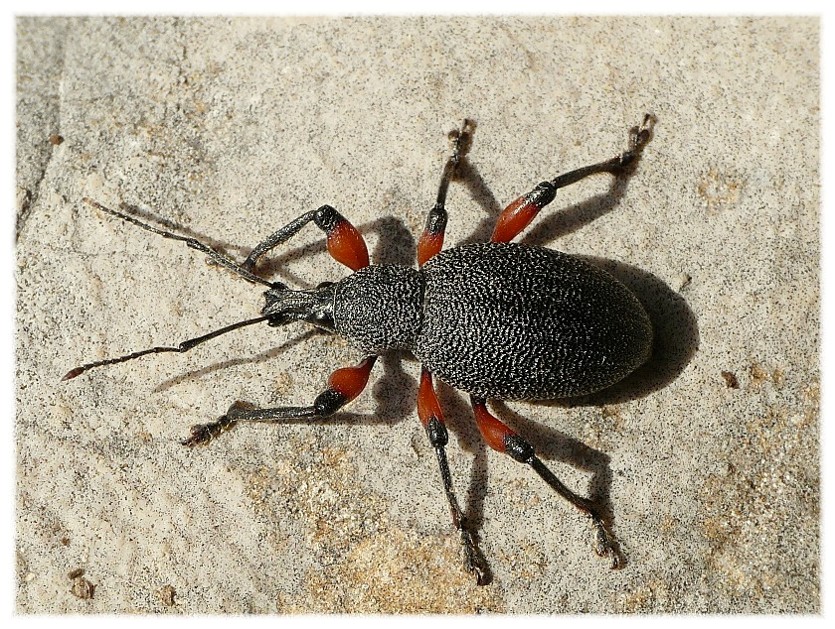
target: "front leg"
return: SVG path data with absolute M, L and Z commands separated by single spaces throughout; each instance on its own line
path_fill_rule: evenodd
M 373 355 L 366 358 L 357 365 L 336 370 L 329 378 L 328 388 L 318 395 L 312 405 L 300 407 L 282 407 L 263 409 L 248 409 L 237 403 L 231 406 L 227 413 L 214 422 L 192 426 L 191 436 L 180 443 L 190 447 L 207 443 L 239 422 L 245 421 L 264 422 L 279 422 L 291 419 L 318 419 L 330 416 L 359 395 L 367 384 L 371 370 L 378 356 Z
M 312 222 L 326 234 L 328 251 L 335 260 L 356 271 L 369 265 L 369 257 L 366 243 L 357 229 L 335 209 L 327 204 L 317 209 L 303 214 L 272 234 L 254 248 L 241 266 L 248 271 L 252 271 L 259 258 L 280 244 L 284 243 L 301 230 L 308 223 Z

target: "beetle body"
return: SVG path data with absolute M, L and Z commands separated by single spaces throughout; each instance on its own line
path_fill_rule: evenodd
M 611 559 L 613 569 L 622 565 L 618 545 L 596 503 L 569 490 L 537 456 L 532 445 L 487 410 L 488 399 L 537 400 L 578 396 L 598 391 L 619 381 L 649 358 L 652 342 L 652 324 L 638 299 L 611 275 L 577 258 L 553 250 L 510 243 L 556 195 L 559 189 L 594 174 L 607 173 L 618 176 L 630 171 L 650 137 L 651 116 L 646 114 L 643 124 L 630 130 L 629 149 L 614 158 L 568 172 L 541 183 L 506 207 L 497 220 L 490 242 L 442 249 L 447 219 L 445 204 L 448 188 L 469 149 L 475 124 L 466 119 L 460 130 L 450 134 L 454 150 L 445 165 L 434 206 L 430 210 L 417 247 L 418 269 L 394 265 L 372 265 L 361 233 L 334 208 L 326 204 L 296 218 L 258 244 L 241 264 L 201 241 L 160 229 L 88 199 L 91 206 L 166 238 L 182 241 L 250 282 L 268 287 L 260 317 L 241 321 L 171 346 L 160 346 L 75 367 L 63 377 L 71 380 L 91 368 L 116 364 L 150 354 L 185 351 L 232 330 L 264 321 L 275 327 L 301 320 L 341 335 L 365 353 L 359 365 L 334 370 L 325 389 L 309 405 L 254 408 L 236 403 L 218 420 L 192 427 L 192 435 L 181 443 L 188 446 L 204 445 L 239 422 L 278 422 L 328 418 L 363 392 L 378 355 L 391 350 L 410 350 L 422 364 L 416 412 L 435 451 L 454 526 L 459 532 L 466 565 L 481 585 L 489 580 L 489 571 L 454 492 L 445 449 L 449 440 L 444 417 L 433 383 L 434 376 L 469 394 L 475 422 L 487 446 L 531 467 L 557 493 L 589 517 L 595 526 L 595 552 Z M 254 272 L 258 259 L 312 223 L 325 234 L 330 256 L 355 272 L 335 283 L 326 282 L 311 290 L 292 290 L 282 283 L 269 281 Z
M 420 361 L 446 383 L 482 398 L 519 399 L 550 399 L 581 395 L 602 389 L 621 379 L 648 359 L 652 341 L 652 326 L 638 299 L 611 275 L 575 257 L 551 250 L 510 243 L 481 243 L 446 250 L 438 254 L 423 267 L 425 282 L 424 323 L 413 352 Z
M 396 266 L 369 266 L 335 284 L 332 294 L 333 328 L 365 353 L 378 354 L 390 349 L 409 349 L 430 372 L 451 386 L 483 398 L 540 400 L 576 396 L 598 391 L 620 380 L 648 359 L 652 341 L 652 325 L 636 296 L 609 274 L 577 258 L 556 251 L 512 243 L 479 243 L 443 250 L 417 270 Z

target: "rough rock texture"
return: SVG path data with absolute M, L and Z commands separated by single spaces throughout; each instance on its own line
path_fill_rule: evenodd
M 531 612 L 813 613 L 819 611 L 819 19 L 810 18 L 184 18 L 20 18 L 17 23 L 16 460 L 16 603 L 18 612 Z M 448 152 L 445 134 L 469 116 L 478 122 L 468 164 L 450 190 L 448 244 L 486 240 L 501 207 L 546 178 L 617 154 L 647 110 L 658 118 L 654 137 L 628 182 L 598 176 L 565 189 L 519 240 L 578 254 L 612 272 L 636 292 L 655 323 L 658 340 L 651 362 L 619 387 L 569 405 L 495 404 L 492 410 L 527 437 L 567 486 L 601 499 L 629 563 L 616 573 L 592 553 L 592 527 L 524 466 L 484 448 L 463 395 L 442 386 L 440 394 L 451 432 L 449 454 L 454 483 L 492 568 L 493 584 L 479 589 L 463 570 L 434 456 L 413 409 L 419 365 L 402 355 L 380 360 L 365 394 L 327 423 L 240 426 L 203 449 L 179 446 L 191 424 L 216 419 L 237 399 L 261 406 L 310 403 L 333 369 L 360 358 L 339 338 L 307 332 L 304 326 L 244 328 L 183 354 L 156 355 L 60 381 L 69 369 L 85 362 L 193 337 L 259 312 L 263 290 L 207 263 L 200 254 L 99 213 L 80 201 L 86 195 L 113 206 L 123 202 L 242 259 L 259 240 L 303 212 L 331 202 L 365 234 L 374 262 L 410 264 Z M 276 252 L 262 269 L 292 286 L 310 287 L 347 273 L 327 256 L 320 233 L 310 227 Z

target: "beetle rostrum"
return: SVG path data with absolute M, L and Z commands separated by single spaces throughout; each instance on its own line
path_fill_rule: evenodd
M 489 569 L 454 492 L 445 449 L 449 438 L 432 377 L 469 394 L 477 427 L 488 446 L 528 465 L 556 492 L 590 518 L 595 529 L 595 550 L 617 569 L 623 562 L 617 542 L 596 503 L 569 490 L 537 456 L 532 445 L 488 410 L 488 399 L 537 400 L 571 397 L 599 391 L 619 381 L 649 359 L 653 337 L 652 325 L 641 303 L 624 285 L 602 270 L 575 257 L 551 250 L 511 242 L 555 196 L 559 189 L 596 173 L 619 175 L 633 169 L 651 135 L 653 117 L 647 113 L 641 125 L 630 129 L 628 150 L 611 159 L 562 174 L 510 203 L 499 216 L 490 241 L 443 249 L 447 191 L 471 145 L 475 122 L 466 119 L 459 130 L 450 133 L 452 152 L 444 166 L 437 196 L 417 246 L 418 268 L 394 265 L 371 265 L 363 235 L 333 207 L 326 205 L 296 218 L 258 244 L 241 264 L 198 240 L 157 228 L 85 197 L 88 205 L 163 237 L 182 241 L 250 282 L 268 287 L 260 317 L 244 320 L 172 346 L 160 346 L 79 366 L 65 375 L 67 381 L 94 367 L 117 364 L 152 353 L 183 352 L 234 329 L 263 322 L 275 327 L 300 320 L 345 337 L 366 355 L 359 364 L 333 371 L 326 387 L 309 406 L 258 409 L 235 404 L 216 421 L 194 426 L 184 446 L 205 444 L 242 421 L 276 422 L 301 418 L 318 419 L 332 415 L 363 392 L 378 355 L 391 350 L 410 350 L 422 365 L 416 412 L 435 451 L 454 526 L 460 537 L 466 566 L 481 585 L 489 580 Z M 258 259 L 290 238 L 311 222 L 325 234 L 329 254 L 354 272 L 336 282 L 325 282 L 311 290 L 296 290 L 261 277 L 256 271 Z

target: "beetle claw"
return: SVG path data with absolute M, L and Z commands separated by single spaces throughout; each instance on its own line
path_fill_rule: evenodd
M 616 539 L 607 531 L 603 522 L 599 520 L 594 521 L 596 529 L 595 551 L 598 556 L 603 557 L 609 557 L 611 562 L 611 570 L 621 569 L 625 564 L 624 559 L 619 550 Z
M 489 584 L 490 578 L 486 566 L 469 566 L 468 568 L 476 577 L 476 585 L 483 586 Z
M 473 534 L 467 529 L 461 526 L 460 531 L 460 536 L 463 552 L 464 550 L 464 562 L 466 569 L 476 577 L 476 584 L 480 586 L 487 585 L 491 580 L 491 573 L 484 557 L 477 546 Z

